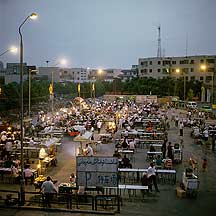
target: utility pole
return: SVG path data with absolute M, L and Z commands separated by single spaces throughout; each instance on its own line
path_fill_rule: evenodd
M 159 24 L 158 31 L 158 45 L 157 54 L 157 58 L 161 58 L 162 57 L 161 50 L 161 28 Z

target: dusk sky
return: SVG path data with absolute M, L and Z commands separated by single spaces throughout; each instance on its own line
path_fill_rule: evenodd
M 49 67 L 55 64 L 64 56 L 68 61 L 68 67 L 112 68 L 131 68 L 131 65 L 138 63 L 138 58 L 143 57 L 155 57 L 157 54 L 157 39 L 158 35 L 157 28 L 161 24 L 161 42 L 163 53 L 167 56 L 184 56 L 186 48 L 186 35 L 188 35 L 188 55 L 216 55 L 216 26 L 215 22 L 216 18 L 216 0 L 0 0 L 0 53 L 8 49 L 11 45 L 15 45 L 19 46 L 19 39 L 18 28 L 24 19 L 33 12 L 37 13 L 39 17 L 34 21 L 30 20 L 24 25 L 22 29 L 24 41 L 24 60 L 29 65 L 46 66 L 46 60 L 50 60 Z M 19 62 L 19 55 L 14 56 L 10 52 L 0 58 L 4 63 L 11 62 Z

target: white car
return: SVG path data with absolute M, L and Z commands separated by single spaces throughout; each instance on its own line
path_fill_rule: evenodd
M 186 106 L 188 107 L 186 108 L 197 109 L 197 103 L 193 101 L 189 101 Z

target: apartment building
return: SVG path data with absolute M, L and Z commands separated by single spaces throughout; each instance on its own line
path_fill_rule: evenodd
M 39 70 L 39 75 L 46 75 L 50 81 L 53 79 L 53 82 L 70 82 L 79 83 L 88 82 L 88 70 L 85 68 L 68 68 L 50 67 L 40 67 Z
M 155 58 L 157 57 L 151 58 L 139 58 L 138 63 L 138 74 L 140 78 L 149 78 L 151 77 L 157 79 L 161 79 L 169 76 L 173 77 L 177 79 L 181 77 L 185 76 L 187 81 L 194 80 L 198 80 L 207 84 L 212 85 L 212 80 L 214 79 L 216 64 L 216 55 L 201 55 L 199 56 L 176 57 Z

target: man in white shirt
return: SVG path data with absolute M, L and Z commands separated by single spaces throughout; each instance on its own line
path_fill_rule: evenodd
M 100 133 L 101 128 L 102 126 L 102 122 L 99 120 L 97 123 L 98 134 L 99 133 Z
M 93 151 L 92 147 L 87 144 L 86 143 L 85 154 L 87 156 L 93 156 Z
M 152 162 L 147 170 L 147 175 L 149 183 L 149 190 L 152 191 L 152 182 L 153 182 L 156 192 L 160 192 L 158 189 L 156 178 L 156 173 L 155 164 Z
M 129 143 L 129 150 L 132 150 L 134 153 L 135 149 L 135 140 L 131 140 Z
M 46 157 L 47 157 L 48 153 L 47 155 L 45 148 L 42 147 L 40 150 L 39 155 L 39 159 L 42 160 Z

